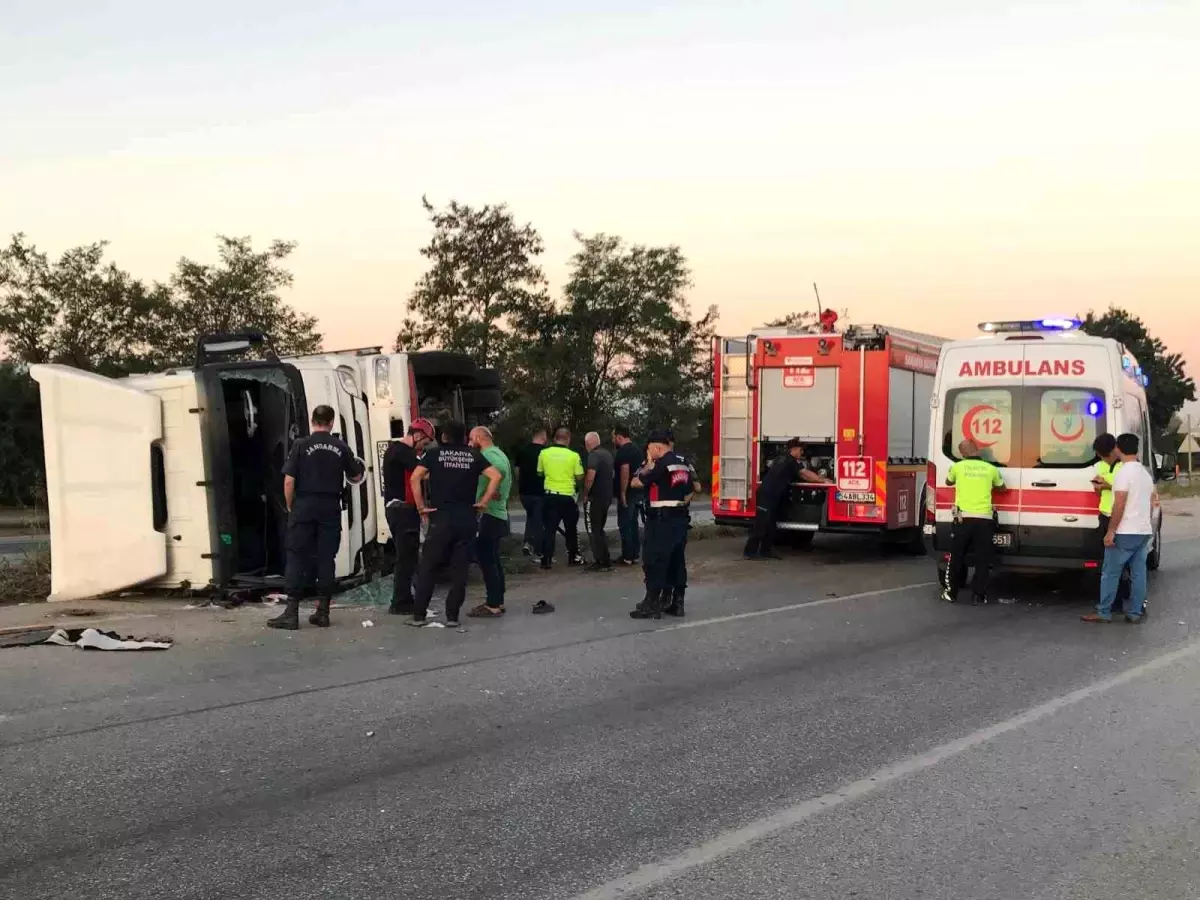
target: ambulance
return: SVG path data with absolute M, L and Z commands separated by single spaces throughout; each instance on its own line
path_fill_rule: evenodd
M 712 510 L 717 523 L 746 526 L 753 522 L 761 477 L 791 437 L 805 441 L 808 467 L 830 479 L 828 484 L 794 484 L 776 513 L 780 540 L 803 546 L 823 531 L 880 537 L 919 553 L 926 552 L 922 514 L 926 501 L 928 419 L 941 338 L 874 323 L 838 327 L 836 312 L 823 310 L 818 332 L 806 328 L 764 327 L 742 337 L 718 338 L 714 345 L 714 422 Z
M 930 420 L 928 483 L 937 487 L 926 494 L 925 527 L 943 569 L 950 545 L 955 490 L 944 483 L 947 470 L 958 458 L 960 442 L 970 437 L 981 447 L 981 457 L 1000 468 L 1007 490 L 995 495 L 998 525 L 995 536 L 997 568 L 1040 571 L 1098 570 L 1103 554 L 1097 495 L 1092 486 L 1095 438 L 1102 433 L 1135 433 L 1140 439 L 1143 459 L 1157 479 L 1173 477 L 1174 461 L 1154 454 L 1146 387 L 1149 381 L 1135 357 L 1118 341 L 1084 334 L 1077 319 L 1047 318 L 1038 320 L 982 323 L 982 337 L 946 343 L 941 349 L 935 379 Z M 1162 559 L 1161 510 L 1156 510 L 1150 568 L 1158 568 Z
M 193 366 L 115 380 L 62 365 L 35 365 L 29 370 L 40 388 L 51 545 L 51 600 L 79 600 L 147 585 L 224 595 L 241 588 L 282 589 L 287 518 L 282 489 L 282 467 L 295 440 L 308 434 L 312 409 L 329 404 L 337 412 L 333 429 L 368 466 L 362 484 L 344 488 L 342 532 L 335 572 L 342 584 L 369 578 L 387 562 L 390 535 L 384 513 L 382 459 L 390 441 L 403 435 L 414 417 L 485 424 L 501 406 L 499 374 L 460 354 L 440 351 L 386 353 L 378 346 L 279 359 L 265 335 L 251 332 L 200 337 Z

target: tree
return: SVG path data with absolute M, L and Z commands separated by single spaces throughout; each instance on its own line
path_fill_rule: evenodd
M 480 366 L 504 366 L 512 351 L 523 342 L 522 329 L 536 328 L 553 310 L 545 291 L 545 277 L 535 259 L 543 253 L 543 241 L 531 224 L 518 225 L 506 205 L 473 207 L 453 201 L 441 211 L 423 197 L 421 201 L 435 230 L 430 242 L 421 252 L 432 264 L 418 282 L 409 298 L 407 313 L 396 339 L 396 349 L 436 348 L 469 354 Z
M 620 418 L 642 432 L 652 426 L 676 426 L 681 438 L 695 433 L 697 412 L 709 394 L 711 381 L 709 356 L 715 309 L 695 322 L 685 296 L 691 278 L 685 257 L 678 247 L 627 246 L 619 237 L 603 234 L 588 236 L 576 234 L 580 247 L 573 257 L 563 302 L 531 345 L 548 382 L 538 386 L 541 394 L 553 400 L 559 418 L 577 430 L 590 427 L 601 431 Z
M 158 357 L 164 362 L 174 364 L 188 362 L 194 357 L 197 335 L 255 330 L 265 332 L 281 356 L 318 352 L 322 341 L 315 317 L 301 314 L 284 302 L 279 292 L 293 284 L 293 274 L 282 265 L 296 247 L 294 242 L 274 240 L 266 251 L 254 252 L 250 238 L 218 236 L 219 264 L 205 264 L 182 257 L 169 281 L 169 310 L 154 341 Z
M 0 506 L 19 506 L 32 505 L 38 501 L 43 480 L 43 457 L 38 387 L 21 365 L 8 361 L 0 363 Z
M 1188 402 L 1195 399 L 1195 381 L 1187 375 L 1183 357 L 1177 353 L 1168 353 L 1163 343 L 1150 334 L 1141 320 L 1127 311 L 1111 305 L 1105 314 L 1098 316 L 1090 310 L 1083 321 L 1082 330 L 1090 334 L 1114 339 L 1123 345 L 1136 359 L 1149 380 L 1146 392 L 1150 410 L 1151 425 L 1157 435 L 1168 429 L 1173 416 Z
M 152 340 L 167 310 L 167 298 L 162 288 L 149 288 L 112 263 L 104 264 L 105 241 L 69 249 L 55 262 L 17 233 L 0 253 L 0 335 L 9 356 L 23 364 L 60 363 L 111 375 L 146 370 L 153 358 Z

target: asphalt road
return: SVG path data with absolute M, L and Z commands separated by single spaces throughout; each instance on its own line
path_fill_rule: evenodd
M 48 541 L 48 537 L 43 535 L 0 535 L 0 558 L 9 557 L 22 557 Z
M 1154 579 L 1154 614 L 1144 626 L 1084 626 L 1077 617 L 1087 607 L 1071 582 L 1010 582 L 1003 591 L 1021 602 L 979 609 L 933 601 L 930 561 L 881 554 L 867 543 L 828 540 L 781 563 L 735 563 L 733 541 L 697 543 L 687 620 L 643 625 L 625 616 L 639 585 L 635 572 L 588 577 L 560 572 L 513 589 L 508 618 L 469 625 L 469 632 L 405 629 L 392 619 L 363 629 L 361 610 L 336 610 L 334 629 L 283 634 L 263 630 L 264 609 L 192 611 L 176 648 L 160 654 L 102 654 L 43 647 L 0 652 L 0 896 L 19 898 L 446 898 L 546 900 L 793 898 L 1185 898 L 1200 893 L 1200 723 L 1194 697 L 1200 674 L 1199 550 L 1191 520 L 1173 519 L 1165 567 Z M 527 603 L 544 593 L 557 601 L 555 616 L 531 617 Z

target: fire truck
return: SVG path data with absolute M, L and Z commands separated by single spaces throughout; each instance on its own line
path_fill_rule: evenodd
M 940 349 L 945 339 L 880 325 L 854 325 L 838 330 L 836 313 L 826 309 L 817 332 L 793 328 L 762 328 L 744 337 L 716 339 L 714 349 L 714 435 L 712 506 L 717 523 L 747 525 L 753 521 L 762 474 L 791 437 L 805 441 L 808 467 L 830 479 L 831 484 L 795 484 L 777 512 L 781 540 L 806 546 L 817 532 L 874 534 L 902 544 L 915 553 L 925 552 L 921 513 L 925 507 L 930 404 Z

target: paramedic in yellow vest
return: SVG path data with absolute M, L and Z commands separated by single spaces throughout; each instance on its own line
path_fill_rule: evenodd
M 1098 459 L 1094 469 L 1094 476 L 1091 483 L 1099 496 L 1098 508 L 1100 524 L 1099 536 L 1101 540 L 1101 545 L 1097 555 L 1103 556 L 1102 540 L 1108 529 L 1114 506 L 1114 495 L 1112 489 L 1114 478 L 1123 465 L 1117 449 L 1117 440 L 1110 432 L 1097 437 L 1093 444 L 1093 449 Z M 1114 612 L 1118 612 L 1124 608 L 1124 602 L 1129 596 L 1131 584 L 1129 571 L 1126 567 L 1121 573 Z
M 994 538 L 996 526 L 992 496 L 994 490 L 1005 488 L 999 468 L 979 457 L 980 449 L 974 440 L 964 440 L 959 446 L 961 458 L 951 466 L 945 482 L 955 488 L 954 521 L 952 529 L 951 552 L 946 566 L 942 597 L 945 602 L 956 602 L 958 592 L 967 579 L 968 557 L 974 557 L 975 565 L 972 583 L 973 602 L 978 605 L 987 603 L 987 591 L 989 572 L 994 555 Z

